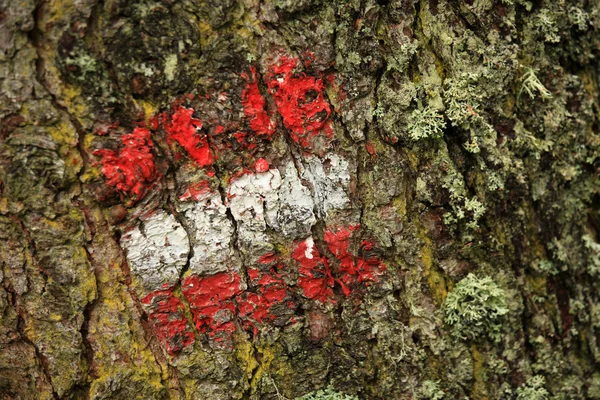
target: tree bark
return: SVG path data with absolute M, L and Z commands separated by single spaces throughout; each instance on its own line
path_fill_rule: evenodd
M 597 2 L 585 0 L 209 0 L 205 1 L 49 0 L 1 0 L 0 5 L 0 398 L 14 399 L 293 399 L 324 387 L 362 399 L 600 399 L 600 264 L 599 103 L 600 9 Z

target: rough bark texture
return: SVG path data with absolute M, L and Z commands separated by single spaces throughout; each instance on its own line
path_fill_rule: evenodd
M 0 0 L 0 397 L 4 399 L 292 399 L 326 386 L 362 399 L 600 399 L 599 89 L 600 7 L 593 0 L 206 0 Z

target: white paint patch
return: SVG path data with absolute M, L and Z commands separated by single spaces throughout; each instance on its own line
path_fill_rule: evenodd
M 312 259 L 313 257 L 314 240 L 313 240 L 312 236 L 310 236 L 304 241 L 306 245 L 305 253 L 305 257 L 308 259 Z
M 301 176 L 312 184 L 315 206 L 317 213 L 320 218 L 326 217 L 330 211 L 344 209 L 350 205 L 350 201 L 346 191 L 349 191 L 350 175 L 349 164 L 347 160 L 336 154 L 329 153 L 322 159 L 314 155 L 307 155 L 303 157 L 301 164 Z
M 268 241 L 268 237 L 266 233 L 267 221 L 272 221 L 277 218 L 278 189 L 281 185 L 281 177 L 278 169 L 272 169 L 266 172 L 245 174 L 232 182 L 228 190 L 229 206 L 233 216 L 237 223 L 239 244 L 244 253 L 255 258 L 260 256 L 272 250 L 272 246 Z
M 238 271 L 240 267 L 239 259 L 235 255 L 232 242 L 234 230 L 233 224 L 226 215 L 226 208 L 222 201 L 219 193 L 208 191 L 196 197 L 196 201 L 182 204 L 180 208 L 189 225 L 193 252 L 193 256 L 190 260 L 190 271 L 195 274 L 212 274 L 227 271 Z
M 250 173 L 242 176 L 231 183 L 228 191 L 229 205 L 231 209 L 233 217 L 245 225 L 255 227 L 263 231 L 266 227 L 266 217 L 276 218 L 276 211 L 272 206 L 278 199 L 278 194 L 277 190 L 281 185 L 281 177 L 278 169 L 272 169 L 263 173 Z M 271 207 L 267 208 L 268 203 Z
M 278 201 L 274 204 L 268 204 L 269 208 L 276 208 L 276 217 L 267 221 L 270 226 L 277 231 L 281 232 L 285 237 L 296 239 L 304 238 L 310 234 L 312 225 L 317 221 L 313 212 L 314 204 L 310 191 L 307 187 L 303 186 L 293 162 L 289 161 L 282 170 L 284 175 L 283 180 L 278 192 Z
M 142 287 L 149 292 L 162 288 L 165 283 L 172 287 L 179 280 L 181 269 L 185 266 L 190 249 L 186 231 L 176 219 L 162 210 L 158 210 L 150 216 L 143 219 L 139 226 L 121 236 L 120 244 L 126 250 L 128 263 L 133 276 Z

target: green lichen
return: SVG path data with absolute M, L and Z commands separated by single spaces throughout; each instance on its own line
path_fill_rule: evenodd
M 504 291 L 489 277 L 480 278 L 470 273 L 466 278 L 460 281 L 454 289 L 449 293 L 444 305 L 445 322 L 452 327 L 452 332 L 455 337 L 462 339 L 474 339 L 486 335 L 496 342 L 500 341 L 500 335 L 502 326 L 501 321 L 502 317 L 509 312 Z
M 347 62 L 354 66 L 358 66 L 361 64 L 362 60 L 362 59 L 359 53 L 355 52 L 351 52 L 347 55 L 346 60 Z
M 544 8 L 538 14 L 536 18 L 536 23 L 538 30 L 543 36 L 545 41 L 551 43 L 558 43 L 561 39 L 558 26 L 555 15 L 550 9 Z
M 532 100 L 539 95 L 543 99 L 548 99 L 552 98 L 552 95 L 548 89 L 540 82 L 539 78 L 535 75 L 535 70 L 531 68 L 527 68 L 522 78 L 522 85 L 517 95 L 517 97 L 519 100 L 524 90 Z
M 517 400 L 545 400 L 549 398 L 549 394 L 544 387 L 545 383 L 545 380 L 543 376 L 536 375 L 528 380 L 525 384 L 517 389 Z
M 485 212 L 485 206 L 475 197 L 469 197 L 466 190 L 464 180 L 461 174 L 451 168 L 443 179 L 442 187 L 449 191 L 450 199 L 450 204 L 453 212 L 444 214 L 444 222 L 450 226 L 463 222 L 466 228 L 474 230 L 478 228 L 478 223 Z
M 401 45 L 399 49 L 387 58 L 387 71 L 394 70 L 400 72 L 405 71 L 409 63 L 413 58 L 413 56 L 417 53 L 418 45 L 414 43 L 406 43 Z
M 76 66 L 79 70 L 79 74 L 76 79 L 83 81 L 90 75 L 91 75 L 97 72 L 96 60 L 87 54 L 80 54 L 76 57 L 72 58 L 66 58 L 65 61 L 68 66 Z
M 466 150 L 474 154 L 480 153 L 481 147 L 488 149 L 495 149 L 496 133 L 493 127 L 488 121 L 483 114 L 484 105 L 488 99 L 487 91 L 481 89 L 486 83 L 495 77 L 489 70 L 485 69 L 481 72 L 463 72 L 457 78 L 449 79 L 445 82 L 444 101 L 446 108 L 446 115 L 454 127 L 470 132 L 470 140 L 462 145 Z M 494 154 L 494 163 L 499 164 L 502 156 Z
M 329 386 L 328 388 L 315 391 L 300 397 L 299 397 L 294 400 L 358 400 L 358 398 L 354 396 L 349 395 L 336 391 L 333 387 Z
M 379 118 L 384 116 L 385 114 L 385 110 L 381 104 L 378 104 L 376 108 L 375 108 L 373 112 L 373 116 Z
M 174 79 L 177 66 L 178 62 L 178 58 L 176 54 L 169 54 L 165 59 L 165 63 L 164 72 L 165 76 L 168 81 L 172 81 Z
M 441 114 L 430 106 L 420 109 L 416 109 L 410 114 L 408 129 L 409 136 L 412 140 L 416 141 L 429 138 L 439 138 L 443 136 L 443 130 L 445 129 L 446 125 L 442 114 Z
M 471 72 L 464 72 L 456 78 L 447 79 L 445 83 L 444 100 L 447 109 L 446 114 L 454 126 L 468 129 L 470 126 L 470 121 L 474 116 L 478 116 L 482 104 L 485 100 L 485 93 L 478 88 L 478 83 L 482 78 L 479 74 Z
M 568 13 L 571 23 L 576 26 L 579 31 L 587 31 L 590 20 L 589 15 L 585 11 L 580 8 L 575 6 L 571 6 Z
M 439 381 L 425 380 L 422 386 L 416 399 L 431 400 L 442 400 L 445 396 L 445 392 L 440 389 L 439 385 Z
M 594 373 L 594 374 L 591 380 L 591 384 L 589 388 L 588 389 L 588 397 L 591 399 L 600 399 L 600 373 Z
M 544 260 L 538 260 L 532 264 L 532 268 L 535 270 L 544 274 L 553 275 L 555 275 L 559 273 L 559 271 L 555 264 L 550 260 L 546 259 L 542 259 Z
M 590 252 L 590 256 L 588 265 L 587 269 L 589 274 L 593 276 L 597 276 L 600 271 L 600 245 L 588 234 L 582 236 L 585 248 Z

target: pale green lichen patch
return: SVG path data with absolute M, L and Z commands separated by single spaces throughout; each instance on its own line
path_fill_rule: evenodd
M 509 312 L 504 291 L 489 277 L 480 277 L 470 274 L 459 282 L 456 286 L 448 295 L 444 304 L 445 323 L 451 326 L 453 335 L 458 338 L 471 340 L 486 335 L 495 341 L 499 341 L 501 337 L 502 317 Z
M 443 135 L 443 131 L 446 126 L 443 115 L 436 110 L 429 106 L 421 109 L 415 109 L 411 114 L 409 118 L 408 132 L 411 139 L 416 141 L 429 138 L 439 138 Z
M 440 381 L 425 380 L 423 384 L 418 393 L 416 398 L 426 400 L 440 400 L 444 399 L 445 395 L 444 391 L 440 389 Z
M 517 389 L 517 400 L 546 400 L 550 398 L 548 391 L 544 388 L 545 382 L 544 376 L 536 375 L 528 380 L 525 384 Z
M 341 392 L 337 391 L 332 387 L 330 387 L 316 391 L 310 393 L 300 397 L 298 397 L 294 400 L 358 400 L 358 398 L 354 396 L 348 395 Z
M 166 57 L 166 58 L 164 70 L 165 76 L 166 77 L 168 81 L 172 81 L 174 79 L 178 61 L 177 55 L 175 54 L 171 54 Z
M 539 95 L 543 99 L 547 99 L 552 98 L 552 94 L 550 92 L 540 81 L 536 75 L 534 69 L 530 68 L 527 68 L 521 79 L 522 85 L 516 97 L 519 99 L 524 91 L 532 100 Z

